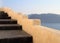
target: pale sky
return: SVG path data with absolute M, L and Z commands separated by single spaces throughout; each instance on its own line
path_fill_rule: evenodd
M 21 12 L 27 14 L 36 13 L 40 14 L 38 13 L 53 13 L 60 14 L 60 0 L 0 0 L 0 7 L 5 7 L 3 6 L 9 7 L 18 12 Z

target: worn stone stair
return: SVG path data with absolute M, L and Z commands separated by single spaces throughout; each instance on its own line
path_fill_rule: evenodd
M 8 17 L 7 13 L 6 13 L 2 11 L 0 11 L 0 19 L 11 19 L 11 17 Z
M 18 25 L 16 20 L 12 20 L 11 17 L 8 17 L 7 13 L 6 13 L 2 11 L 0 11 L 0 43 L 33 43 L 32 40 L 32 36 L 27 33 L 26 32 L 22 30 L 22 25 Z
M 22 30 L 22 26 L 17 24 L 1 24 L 0 26 L 0 30 Z
M 17 24 L 17 21 L 16 20 L 8 19 L 0 19 L 0 24 Z
M 0 17 L 0 19 L 11 19 L 11 17 Z

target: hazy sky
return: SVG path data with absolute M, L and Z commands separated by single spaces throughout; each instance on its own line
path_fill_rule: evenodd
M 16 11 L 26 13 L 24 14 L 35 13 L 55 13 L 60 14 L 60 0 L 0 0 L 0 8 L 2 6 L 6 6 L 11 8 Z

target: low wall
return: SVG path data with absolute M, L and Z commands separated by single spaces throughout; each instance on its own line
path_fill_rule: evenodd
M 20 13 L 13 12 L 13 11 L 7 8 L 6 8 L 2 10 L 9 13 L 7 14 L 13 18 L 11 19 L 14 19 L 18 21 L 18 25 L 19 24 L 23 26 L 23 30 L 30 34 L 31 36 L 32 34 L 33 39 L 33 43 L 60 43 L 60 31 L 50 28 L 46 27 L 40 25 L 40 21 L 38 19 L 32 20 L 34 19 L 28 19 L 28 17 L 23 15 Z
M 43 26 L 37 25 L 31 25 L 32 22 L 33 24 L 32 20 L 27 19 L 29 20 L 26 19 L 21 22 L 25 22 L 21 24 L 23 24 L 23 30 L 27 32 L 33 36 L 33 42 L 36 43 L 60 43 L 60 31 L 49 28 Z

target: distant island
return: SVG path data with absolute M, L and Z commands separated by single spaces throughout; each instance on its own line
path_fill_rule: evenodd
M 56 14 L 49 13 L 45 14 L 32 14 L 28 15 L 28 18 L 31 19 L 40 19 L 42 23 L 60 23 L 60 15 Z

